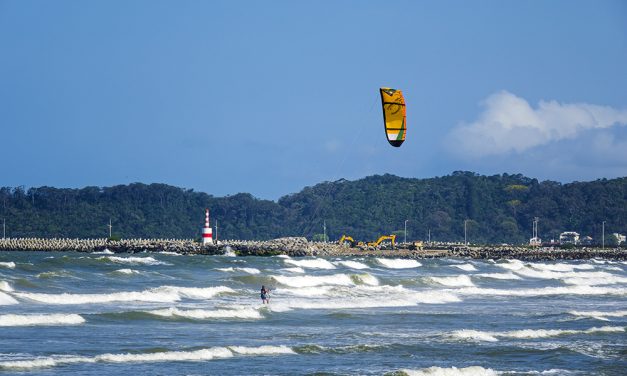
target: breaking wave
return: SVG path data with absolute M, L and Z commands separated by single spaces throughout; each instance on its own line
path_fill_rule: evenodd
M 173 307 L 156 310 L 146 311 L 146 313 L 162 317 L 171 317 L 176 318 L 176 317 L 199 320 L 214 319 L 261 319 L 263 317 L 257 309 L 251 308 L 222 309 L 216 310 L 205 310 L 201 309 L 183 310 Z
M 79 363 L 110 363 L 155 362 L 190 361 L 206 361 L 214 359 L 221 359 L 230 358 L 234 356 L 256 356 L 285 355 L 296 354 L 292 349 L 286 346 L 267 346 L 253 347 L 232 346 L 228 347 L 216 347 L 191 351 L 170 351 L 147 353 L 127 353 L 115 354 L 107 353 L 91 357 L 79 356 L 69 356 L 61 355 L 36 358 L 29 360 L 8 361 L 0 362 L 0 369 L 29 369 Z
M 14 299 L 14 298 L 7 294 L 2 292 L 0 292 L 0 305 L 9 305 L 18 304 L 18 301 Z
M 355 284 L 347 274 L 336 274 L 335 275 L 319 276 L 285 276 L 275 275 L 270 277 L 282 285 L 293 287 L 311 287 L 325 285 L 338 285 L 347 286 Z
M 427 277 L 427 279 L 435 282 L 441 285 L 450 287 L 475 286 L 470 277 L 466 275 L 457 275 L 459 276 L 441 277 Z
M 0 291 L 10 292 L 14 290 L 13 289 L 9 283 L 5 281 L 0 281 Z
M 627 310 L 622 311 L 614 311 L 610 312 L 594 311 L 571 311 L 567 313 L 575 316 L 584 317 L 588 317 L 603 321 L 609 321 L 608 317 L 623 317 L 627 316 Z
M 17 265 L 13 262 L 0 262 L 0 267 L 8 268 L 10 269 L 14 269 L 16 266 Z
M 117 302 L 159 302 L 166 303 L 179 301 L 183 298 L 196 299 L 207 299 L 221 293 L 226 293 L 235 292 L 231 288 L 223 286 L 203 288 L 168 286 L 159 287 L 142 291 L 119 292 L 104 294 L 72 294 L 68 293 L 58 294 L 24 293 L 14 293 L 17 297 L 47 304 L 65 305 L 86 304 L 95 304 Z
M 305 271 L 303 268 L 299 267 L 293 267 L 289 268 L 284 268 L 280 270 L 286 271 L 292 273 L 305 273 Z
M 140 271 L 128 268 L 123 268 L 125 269 L 119 269 L 112 272 L 112 273 L 119 274 L 130 275 L 137 274 L 141 274 L 141 272 Z
M 394 269 L 400 269 L 413 268 L 420 267 L 422 264 L 415 260 L 411 259 L 394 259 L 376 258 L 376 261 L 381 265 L 387 268 Z
M 497 372 L 489 368 L 485 368 L 478 366 L 473 366 L 462 368 L 453 367 L 447 368 L 436 367 L 432 367 L 415 370 L 403 369 L 396 373 L 397 375 L 412 376 L 498 376 Z
M 260 274 L 260 270 L 255 268 L 238 267 L 232 268 L 234 267 L 229 267 L 227 268 L 217 268 L 217 270 L 225 272 L 230 272 L 241 271 L 250 274 Z
M 516 275 L 511 272 L 506 272 L 508 273 L 483 273 L 475 274 L 474 276 L 486 278 L 496 279 L 503 280 L 518 280 L 522 279 L 522 278 Z
M 453 292 L 467 295 L 477 295 L 508 296 L 525 297 L 560 295 L 627 295 L 627 288 L 596 287 L 579 285 L 571 285 L 573 286 L 555 287 L 549 287 L 530 289 L 499 289 L 470 287 L 466 287 L 455 290 Z
M 363 263 L 355 261 L 347 260 L 343 261 L 339 261 L 338 264 L 342 265 L 348 268 L 360 270 L 363 269 L 367 269 L 370 267 L 369 266 Z
M 359 286 L 351 288 L 348 292 L 346 287 L 326 288 L 324 298 L 316 298 L 312 295 L 305 298 L 289 298 L 271 303 L 268 307 L 271 311 L 282 312 L 297 309 L 314 309 L 325 310 L 348 309 L 361 309 L 414 306 L 418 304 L 442 304 L 461 301 L 456 295 L 447 292 L 437 291 L 415 291 L 406 289 L 401 286 Z
M 553 337 L 565 335 L 604 333 L 614 333 L 625 332 L 625 327 L 620 327 L 605 326 L 603 327 L 595 327 L 584 330 L 543 329 L 528 329 L 500 332 L 488 332 L 473 330 L 460 330 L 450 333 L 450 337 L 455 339 L 464 340 L 496 342 L 500 338 L 529 339 L 533 339 Z
M 108 256 L 105 256 L 97 258 L 101 260 L 106 260 L 121 264 L 140 265 L 170 265 L 170 264 L 157 260 L 152 257 L 128 257 Z
M 453 267 L 466 271 L 477 271 L 476 267 L 474 265 L 470 264 L 463 264 L 459 265 L 450 265 Z
M 8 314 L 0 315 L 0 327 L 25 326 L 41 326 L 64 325 L 76 325 L 84 323 L 85 321 L 83 317 L 77 314 L 32 314 L 28 315 Z
M 309 259 L 297 260 L 289 258 L 284 258 L 284 262 L 291 265 L 304 268 L 321 269 L 334 269 L 337 267 L 327 260 L 318 258 L 314 259 Z

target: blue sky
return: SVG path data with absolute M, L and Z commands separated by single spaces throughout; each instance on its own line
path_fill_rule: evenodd
M 0 1 L 0 186 L 36 186 L 77 187 L 160 182 L 223 196 L 247 191 L 260 198 L 274 199 L 326 180 L 353 179 L 384 173 L 421 178 L 446 175 L 461 169 L 485 174 L 520 173 L 533 177 L 568 182 L 627 176 L 627 4 L 623 1 L 394 1 L 28 1 Z M 401 148 L 390 147 L 384 137 L 378 90 L 382 85 L 403 90 L 407 103 L 408 136 Z

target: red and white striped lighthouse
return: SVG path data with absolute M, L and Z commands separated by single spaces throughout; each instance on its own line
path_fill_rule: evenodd
M 202 230 L 202 241 L 203 245 L 208 244 L 213 244 L 212 229 L 210 226 L 209 215 L 209 209 L 206 209 L 205 216 L 205 222 L 204 226 Z

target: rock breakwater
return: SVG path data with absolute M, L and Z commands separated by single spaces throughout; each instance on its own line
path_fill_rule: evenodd
M 242 256 L 266 256 L 284 254 L 292 257 L 309 256 L 335 257 L 340 256 L 360 256 L 410 258 L 430 258 L 455 257 L 481 259 L 515 259 L 532 261 L 537 260 L 568 260 L 596 258 L 627 261 L 627 250 L 621 249 L 578 248 L 570 249 L 534 248 L 507 246 L 509 247 L 471 247 L 448 245 L 450 246 L 421 250 L 413 250 L 401 248 L 390 250 L 350 248 L 334 243 L 310 242 L 304 237 L 288 237 L 264 241 L 224 240 L 214 245 L 205 245 L 191 239 L 125 239 L 121 240 L 97 239 L 50 239 L 38 238 L 0 239 L 0 251 L 60 251 L 101 252 L 106 250 L 116 253 L 159 252 L 173 252 L 183 254 L 195 254 L 218 255 L 233 253 Z

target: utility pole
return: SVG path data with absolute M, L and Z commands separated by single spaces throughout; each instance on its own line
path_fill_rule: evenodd
M 602 221 L 602 249 L 604 249 L 604 229 L 606 221 Z
M 111 217 L 109 220 L 109 226 L 108 224 L 109 230 L 109 238 L 113 237 L 112 236 L 112 226 Z
M 404 223 L 404 243 L 407 243 L 407 224 L 408 220 L 405 220 Z

